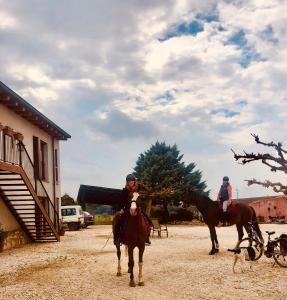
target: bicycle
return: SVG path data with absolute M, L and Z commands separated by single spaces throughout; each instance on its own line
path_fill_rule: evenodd
M 268 235 L 268 241 L 266 246 L 266 250 L 264 251 L 264 255 L 268 258 L 269 258 L 273 257 L 274 261 L 275 261 L 273 265 L 274 267 L 275 262 L 280 266 L 286 268 L 287 268 L 287 248 L 286 246 L 287 242 L 287 238 L 285 238 L 281 236 L 276 238 L 272 240 L 271 235 L 275 234 L 275 231 L 265 231 Z
M 264 250 L 264 244 L 258 235 L 254 228 L 255 222 L 248 222 L 249 228 L 248 237 L 245 238 L 241 240 L 238 246 L 238 248 L 243 248 L 248 249 L 246 248 L 251 247 L 254 249 L 255 253 L 255 258 L 253 259 L 254 261 L 259 259 L 262 255 Z

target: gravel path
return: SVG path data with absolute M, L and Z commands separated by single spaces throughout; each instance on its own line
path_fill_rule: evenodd
M 5 252 L 0 254 L 0 299 L 6 300 L 15 299 L 98 299 L 219 299 L 265 299 L 272 300 L 287 299 L 287 269 L 281 268 L 277 265 L 273 267 L 273 259 L 261 258 L 254 266 L 254 272 L 249 271 L 244 273 L 232 274 L 233 254 L 226 250 L 235 245 L 237 235 L 235 227 L 217 229 L 221 250 L 219 254 L 215 256 L 206 255 L 210 249 L 209 233 L 207 226 L 169 226 L 170 238 L 152 239 L 152 246 L 146 248 L 144 255 L 144 265 L 143 274 L 145 286 L 132 288 L 128 286 L 129 278 L 127 271 L 127 258 L 123 253 L 122 266 L 124 273 L 122 277 L 116 277 L 117 263 L 116 253 L 111 238 L 104 248 L 105 243 L 111 232 L 111 226 L 98 225 L 76 232 L 66 232 L 60 243 L 30 244 L 20 248 Z M 287 233 L 287 225 L 269 225 L 261 225 L 262 231 L 269 230 L 275 230 L 276 234 Z M 136 257 L 135 274 L 137 280 L 137 250 Z

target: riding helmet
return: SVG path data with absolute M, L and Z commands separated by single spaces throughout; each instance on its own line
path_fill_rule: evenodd
M 126 181 L 128 182 L 129 181 L 136 181 L 136 177 L 132 174 L 128 174 L 126 177 Z
M 229 181 L 229 177 L 228 176 L 224 176 L 223 179 L 223 181 Z

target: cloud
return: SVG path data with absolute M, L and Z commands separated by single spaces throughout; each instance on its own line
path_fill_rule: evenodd
M 108 186 L 116 186 L 125 171 L 130 171 L 138 154 L 146 149 L 157 140 L 179 145 L 188 160 L 196 159 L 213 190 L 217 189 L 217 179 L 222 177 L 221 172 L 228 173 L 228 168 L 242 181 L 244 171 L 234 164 L 230 148 L 236 146 L 240 149 L 251 146 L 249 132 L 258 132 L 267 139 L 286 140 L 286 134 L 280 128 L 286 119 L 287 39 L 287 22 L 282 12 L 287 10 L 287 2 L 277 0 L 222 1 L 169 1 L 165 0 L 145 1 L 55 1 L 43 1 L 29 0 L 25 3 L 17 1 L 1 1 L 0 30 L 0 50 L 1 80 L 34 105 L 70 133 L 74 138 L 63 147 L 64 175 L 77 168 L 77 176 L 69 179 L 65 187 L 73 189 L 77 182 L 92 179 L 85 175 L 85 170 L 78 170 L 76 159 L 68 160 L 71 151 L 83 154 L 91 164 L 90 174 L 95 174 L 96 183 Z M 249 190 L 242 185 L 240 193 L 247 195 Z M 248 169 L 251 177 L 256 175 L 256 170 Z M 114 173 L 111 180 L 107 170 L 112 169 Z M 100 157 L 104 163 L 97 164 Z
M 113 110 L 108 112 L 97 112 L 94 114 L 94 118 L 89 120 L 88 124 L 96 139 L 102 135 L 106 136 L 113 140 L 130 139 L 134 139 L 151 138 L 157 133 L 157 129 L 154 125 L 147 121 L 142 119 L 138 120 L 127 115 L 119 111 Z

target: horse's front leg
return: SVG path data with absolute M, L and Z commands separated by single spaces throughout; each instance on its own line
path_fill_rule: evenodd
M 212 244 L 212 248 L 209 253 L 209 255 L 213 255 L 219 251 L 219 246 L 217 238 L 216 229 L 215 231 L 215 226 L 211 225 L 208 225 L 210 233 L 210 236 Z
M 122 275 L 121 270 L 121 256 L 120 243 L 117 243 L 116 245 L 117 253 L 118 261 L 117 276 L 121 276 Z
M 145 244 L 142 245 L 144 246 L 139 247 L 139 267 L 138 284 L 140 286 L 144 286 L 143 276 L 142 276 L 143 260 L 143 255 L 145 247 Z
M 134 267 L 134 262 L 133 253 L 134 247 L 130 246 L 128 248 L 128 252 L 129 260 L 128 265 L 130 273 L 130 281 L 129 286 L 131 287 L 135 287 L 136 285 L 134 279 L 133 269 Z
M 238 235 L 238 240 L 236 246 L 235 244 L 235 248 L 238 248 L 240 243 L 241 242 L 244 235 L 243 228 L 243 226 L 238 224 L 236 224 Z

